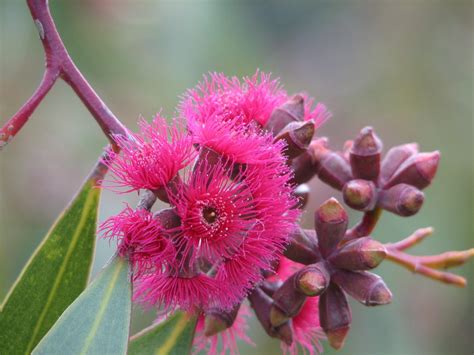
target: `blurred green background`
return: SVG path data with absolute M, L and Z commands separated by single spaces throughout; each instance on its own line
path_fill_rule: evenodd
M 109 0 L 67 1 L 51 0 L 51 9 L 70 54 L 92 85 L 121 120 L 134 129 L 139 115 L 149 118 L 162 107 L 165 114 L 172 115 L 179 95 L 192 86 L 208 71 L 222 71 L 229 75 L 250 75 L 258 68 L 280 77 L 289 92 L 305 90 L 331 109 L 335 116 L 318 133 L 330 137 L 332 147 L 339 147 L 366 125 L 374 126 L 387 147 L 416 140 L 425 151 L 440 149 L 442 154 L 441 166 L 435 183 L 427 189 L 426 205 L 417 216 L 407 219 L 385 214 L 374 236 L 383 241 L 397 241 L 417 228 L 432 225 L 437 232 L 422 245 L 413 250 L 417 253 L 436 253 L 450 249 L 465 249 L 473 246 L 473 1 L 406 0 L 378 1 L 372 0 L 271 2 L 267 1 L 195 1 Z M 54 220 L 78 188 L 107 142 L 91 116 L 67 85 L 59 80 L 26 126 L 0 156 L 0 300 L 4 296 L 23 266 Z M 391 306 L 369 309 L 353 302 L 353 329 L 341 354 L 473 354 L 473 264 L 457 269 L 472 284 L 463 290 L 430 281 L 387 262 L 378 269 L 395 294 Z M 24 0 L 0 0 L 0 122 L 4 121 L 15 112 L 36 87 L 44 69 L 42 48 Z M 241 354 L 272 354 L 280 352 L 278 342 L 265 336 L 258 324 L 252 323 L 252 336 L 258 347 L 241 346 Z M 124 198 L 105 191 L 100 211 L 100 220 L 120 210 Z M 310 211 L 331 195 L 341 196 L 314 180 Z M 95 272 L 103 265 L 114 249 L 105 242 L 98 241 Z M 137 308 L 132 327 L 137 330 L 153 317 Z M 311 228 L 312 212 L 304 216 L 304 224 Z M 332 350 L 325 344 L 325 353 L 332 354 Z

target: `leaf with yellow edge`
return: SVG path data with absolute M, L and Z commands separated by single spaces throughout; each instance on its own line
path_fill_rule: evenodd
M 192 316 L 182 312 L 177 312 L 164 321 L 158 324 L 145 329 L 131 338 L 129 346 L 128 355 L 146 355 L 150 354 L 163 355 L 181 355 L 190 353 L 193 341 L 197 320 L 197 316 Z
M 129 261 L 117 255 L 103 270 L 100 274 L 66 310 L 33 351 L 33 355 L 48 354 L 112 354 L 117 355 L 126 354 L 129 335 L 131 304 L 131 278 Z
M 53 226 L 32 256 L 8 294 L 0 309 L 0 354 L 29 354 L 36 345 L 56 321 L 63 312 L 77 297 L 84 290 L 87 285 L 92 264 L 95 245 L 97 213 L 101 190 L 97 187 L 98 181 L 102 179 L 106 171 L 106 167 L 99 160 L 92 172 L 74 199 L 59 217 Z

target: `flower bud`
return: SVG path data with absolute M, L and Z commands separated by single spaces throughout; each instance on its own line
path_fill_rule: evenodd
M 330 276 L 323 263 L 319 263 L 304 267 L 287 279 L 273 295 L 274 304 L 270 312 L 270 322 L 274 327 L 278 327 L 293 317 L 298 314 L 305 301 L 307 296 L 315 296 L 320 294 L 328 287 Z
M 336 349 L 339 349 L 343 347 L 345 339 L 350 329 L 350 325 L 352 318 L 351 311 L 344 293 L 337 285 L 331 282 L 326 292 L 322 294 L 319 300 L 319 316 L 321 325 L 327 336 L 329 342 L 332 347 Z
M 314 139 L 310 144 L 306 151 L 298 157 L 291 161 L 291 167 L 294 172 L 293 183 L 295 184 L 299 184 L 307 182 L 313 178 L 316 174 L 319 168 L 321 157 L 327 152 L 328 140 L 326 137 L 321 137 L 323 138 Z
M 318 244 L 315 235 L 314 231 L 310 230 L 304 230 L 298 226 L 290 236 L 290 242 L 284 252 L 285 257 L 302 264 L 306 265 L 315 263 L 322 259 L 318 249 Z
M 411 216 L 417 213 L 421 208 L 424 201 L 424 193 L 411 185 L 403 184 L 398 184 L 387 190 L 381 190 L 379 197 L 379 205 L 383 208 L 396 214 L 402 216 Z
M 303 209 L 307 204 L 309 199 L 310 193 L 310 187 L 306 184 L 301 184 L 294 190 L 294 194 L 296 197 L 298 201 L 295 207 L 293 208 Z
M 314 121 L 310 120 L 311 121 L 299 122 L 291 122 L 280 131 L 276 137 L 275 141 L 281 140 L 285 141 L 287 146 L 285 150 L 285 153 L 289 159 L 295 158 L 305 152 L 312 140 L 315 130 L 315 126 Z
M 364 180 L 350 180 L 344 185 L 343 190 L 343 197 L 346 204 L 352 208 L 362 211 L 368 211 L 373 209 L 377 201 L 377 190 L 375 185 L 372 181 Z
M 166 208 L 168 209 L 163 209 L 159 211 L 154 214 L 154 218 L 158 219 L 159 220 L 162 227 L 167 230 L 172 230 L 180 226 L 181 226 L 181 220 L 179 216 L 174 208 Z
M 393 147 L 387 152 L 382 162 L 381 173 L 381 178 L 382 182 L 386 181 L 392 176 L 402 163 L 406 160 L 411 156 L 418 153 L 418 145 L 415 143 L 411 143 Z
M 384 259 L 387 253 L 385 247 L 379 242 L 368 237 L 362 237 L 349 242 L 333 254 L 329 259 L 332 265 L 338 268 L 349 270 L 368 270 L 377 267 Z
M 274 337 L 275 335 L 273 328 L 270 322 L 270 310 L 272 306 L 273 302 L 271 298 L 263 291 L 257 286 L 249 295 L 248 297 L 250 304 L 254 311 L 259 321 L 266 332 L 269 336 Z
M 380 164 L 382 148 L 382 143 L 371 127 L 364 127 L 354 142 L 350 152 L 350 161 L 353 177 L 368 180 L 377 181 L 380 171 Z
M 380 276 L 364 271 L 358 272 L 339 270 L 332 276 L 334 281 L 356 300 L 367 306 L 385 305 L 390 303 L 392 299 L 392 294 Z
M 325 263 L 320 262 L 315 264 L 309 265 L 300 270 L 297 274 L 295 280 L 295 284 L 296 290 L 308 296 L 316 296 L 320 294 L 328 287 L 330 279 L 330 274 L 326 267 Z
M 334 251 L 339 243 L 344 237 L 348 223 L 348 217 L 346 212 L 344 209 L 335 198 L 331 198 L 322 204 L 315 213 L 315 227 L 318 238 L 319 248 L 323 256 L 327 257 Z
M 440 156 L 439 151 L 428 153 L 420 153 L 413 155 L 404 162 L 400 166 L 392 176 L 385 184 L 384 188 L 386 189 L 399 184 L 403 183 L 414 186 L 421 190 L 429 185 L 437 172 Z
M 289 322 L 284 323 L 278 327 L 273 327 L 270 321 L 270 310 L 272 307 L 273 302 L 271 297 L 270 297 L 263 291 L 258 287 L 248 296 L 251 306 L 254 310 L 257 318 L 266 332 L 269 336 L 278 338 L 285 342 L 286 344 L 291 345 L 293 339 L 292 335 L 292 331 Z
M 285 126 L 291 122 L 303 120 L 304 116 L 304 98 L 300 95 L 295 95 L 289 100 L 281 106 L 275 109 L 272 113 L 265 127 L 266 129 L 270 131 L 275 135 L 281 131 Z
M 351 169 L 349 163 L 338 153 L 330 151 L 322 155 L 321 160 L 317 174 L 321 181 L 322 181 L 334 188 L 341 191 L 343 187 L 346 182 L 352 179 Z
M 240 303 L 229 312 L 227 312 L 217 309 L 212 309 L 206 312 L 205 318 L 204 333 L 207 336 L 212 336 L 232 326 L 237 316 L 240 307 Z

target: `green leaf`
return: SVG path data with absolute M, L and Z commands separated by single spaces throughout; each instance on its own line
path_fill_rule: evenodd
M 100 189 L 96 188 L 97 180 L 103 177 L 105 170 L 102 164 L 98 163 L 90 176 L 86 181 L 77 195 L 57 220 L 26 265 L 8 294 L 0 309 L 0 354 L 29 354 L 36 345 L 52 326 L 63 312 L 87 286 L 94 253 L 97 215 L 97 211 L 100 197 Z
M 34 350 L 32 354 L 115 354 L 126 354 L 129 334 L 131 306 L 131 281 L 129 264 L 127 260 L 121 257 L 115 257 L 110 263 L 93 282 L 66 310 Z
M 190 353 L 193 341 L 195 329 L 197 322 L 197 316 L 190 316 L 182 312 L 177 312 L 166 320 L 156 325 L 152 326 L 133 336 L 129 345 L 128 355 L 151 354 L 163 355 L 172 354 L 180 355 Z

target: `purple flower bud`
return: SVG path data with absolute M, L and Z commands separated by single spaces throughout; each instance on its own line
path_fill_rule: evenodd
M 154 214 L 154 218 L 158 219 L 159 220 L 162 227 L 167 230 L 172 230 L 180 226 L 181 226 L 181 220 L 179 216 L 174 208 L 166 208 L 168 209 L 163 209 L 159 211 Z
M 390 178 L 404 161 L 414 154 L 418 153 L 418 145 L 415 143 L 411 143 L 393 147 L 387 152 L 382 162 L 381 173 L 381 181 L 383 182 Z
M 429 153 L 420 153 L 413 155 L 404 162 L 400 166 L 392 176 L 385 184 L 384 189 L 403 183 L 415 186 L 416 187 L 421 190 L 429 185 L 436 174 L 440 157 L 440 153 L 437 151 Z
M 240 303 L 229 312 L 227 312 L 217 309 L 213 309 L 206 311 L 204 327 L 204 334 L 207 336 L 212 336 L 226 329 L 230 328 L 233 324 L 237 316 L 238 312 L 240 308 Z
M 335 267 L 350 270 L 366 270 L 374 268 L 380 264 L 384 259 L 387 253 L 385 247 L 379 242 L 368 237 L 362 237 L 349 242 L 333 254 L 329 259 L 332 265 L 337 266 Z
M 352 208 L 357 210 L 364 211 L 368 211 L 373 209 L 377 201 L 377 190 L 375 185 L 372 181 L 364 180 L 352 180 L 346 183 L 343 188 L 343 197 L 346 204 Z
M 315 130 L 315 126 L 314 121 L 310 120 L 311 121 L 299 122 L 291 122 L 282 129 L 278 134 L 275 139 L 275 141 L 281 140 L 285 141 L 287 146 L 284 151 L 288 158 L 291 159 L 295 158 L 305 152 L 312 140 Z
M 353 144 L 350 153 L 350 161 L 353 177 L 368 180 L 377 181 L 380 171 L 380 164 L 382 148 L 382 143 L 371 127 L 363 128 Z
M 346 212 L 344 209 L 335 198 L 330 198 L 319 207 L 315 214 L 315 227 L 318 238 L 319 246 L 321 252 L 324 257 L 329 256 L 336 248 L 340 241 L 344 238 L 348 223 L 348 217 Z
M 316 240 L 315 232 L 311 230 L 304 230 L 298 226 L 290 236 L 290 242 L 285 250 L 284 255 L 291 260 L 301 263 L 306 265 L 315 263 L 321 260 L 321 256 L 319 252 L 317 238 Z
M 305 301 L 308 296 L 315 296 L 321 294 L 328 286 L 330 279 L 329 271 L 325 268 L 324 263 L 317 263 L 303 268 L 288 278 L 273 295 L 274 304 L 270 312 L 270 318 L 271 324 L 275 327 L 280 326 L 291 318 L 298 314 Z
M 320 294 L 328 287 L 330 279 L 330 273 L 326 266 L 325 262 L 320 262 L 315 264 L 309 265 L 300 270 L 297 274 L 295 281 L 295 286 L 298 291 L 308 296 L 316 296 Z
M 291 122 L 303 120 L 304 116 L 304 98 L 300 95 L 295 95 L 289 100 L 281 106 L 275 109 L 271 115 L 265 127 L 266 129 L 270 131 L 275 135 L 281 131 L 285 126 Z
M 402 216 L 411 216 L 417 213 L 421 208 L 424 201 L 424 193 L 413 186 L 405 184 L 398 184 L 387 190 L 381 190 L 379 198 L 379 205 L 383 208 L 396 214 Z
M 329 151 L 321 155 L 321 160 L 317 174 L 321 181 L 322 181 L 334 188 L 341 191 L 345 183 L 352 179 L 352 175 L 350 166 L 348 162 L 338 153 Z
M 352 318 L 351 311 L 344 293 L 337 285 L 332 282 L 326 292 L 322 294 L 319 301 L 320 323 L 327 336 L 329 342 L 332 347 L 336 349 L 339 349 L 343 347 L 346 337 L 350 329 L 350 325 Z
M 333 276 L 334 281 L 356 300 L 367 306 L 373 306 L 389 304 L 392 299 L 392 294 L 380 276 L 365 271 L 357 272 L 338 270 Z

